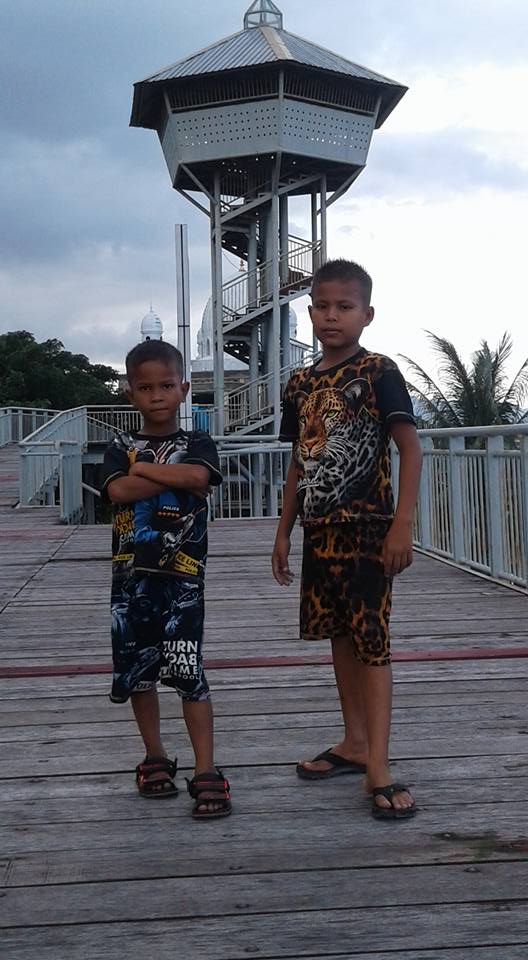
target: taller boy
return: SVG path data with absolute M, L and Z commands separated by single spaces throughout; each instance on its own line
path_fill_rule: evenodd
M 422 456 L 409 395 L 397 366 L 387 357 L 367 351 L 358 342 L 375 315 L 370 303 L 373 282 L 361 266 L 343 259 L 326 263 L 314 276 L 310 313 L 315 333 L 322 346 L 322 358 L 313 366 L 293 374 L 284 393 L 281 439 L 293 441 L 293 454 L 284 491 L 283 509 L 272 557 L 273 574 L 281 585 L 291 584 L 293 577 L 289 567 L 290 533 L 299 514 L 304 530 L 300 623 L 302 639 L 330 639 L 344 723 L 344 739 L 336 746 L 297 766 L 298 775 L 305 779 L 324 779 L 341 773 L 366 772 L 366 789 L 372 796 L 372 814 L 377 818 L 401 819 L 414 815 L 415 804 L 406 786 L 392 782 L 388 757 L 391 716 L 392 680 L 389 635 L 392 578 L 412 563 L 412 523 L 419 482 Z M 391 435 L 400 453 L 399 496 L 395 514 L 391 488 L 389 446 Z
M 221 483 L 217 451 L 211 438 L 205 433 L 186 433 L 178 428 L 178 412 L 190 386 L 184 381 L 181 352 L 168 343 L 153 340 L 137 345 L 126 357 L 129 400 L 142 414 L 143 424 L 140 432 L 118 436 L 105 453 L 103 491 L 113 503 L 112 639 L 114 670 L 111 699 L 119 704 L 131 698 L 134 714 L 145 745 L 146 758 L 136 769 L 137 786 L 143 797 L 158 798 L 175 794 L 176 761 L 169 760 L 161 740 L 157 680 L 175 689 L 182 696 L 184 717 L 195 755 L 195 775 L 188 785 L 195 802 L 194 817 L 221 817 L 231 812 L 228 783 L 214 765 L 212 708 L 201 656 L 204 613 L 204 576 L 207 551 L 207 492 L 209 485 Z

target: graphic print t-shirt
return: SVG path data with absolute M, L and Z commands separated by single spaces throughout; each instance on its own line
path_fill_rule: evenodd
M 119 581 L 138 571 L 154 574 L 184 576 L 188 579 L 203 579 L 207 551 L 207 501 L 184 490 L 171 489 L 134 503 L 114 504 L 112 537 L 113 581 Z M 105 451 L 103 470 L 103 497 L 110 482 L 128 473 L 129 467 L 136 461 L 162 464 L 191 463 L 204 465 L 210 472 L 210 483 L 217 486 L 222 480 L 216 447 L 210 436 L 203 432 L 188 433 L 179 431 L 165 438 L 135 434 L 119 434 Z
M 293 458 L 298 473 L 297 492 L 300 519 L 303 524 L 344 521 L 366 514 L 374 517 L 389 518 L 393 515 L 394 505 L 390 479 L 390 424 L 399 421 L 415 424 L 412 404 L 402 376 L 396 364 L 387 357 L 369 352 L 362 348 L 350 359 L 321 372 L 315 366 L 297 371 L 289 380 L 284 393 L 281 439 L 294 441 Z

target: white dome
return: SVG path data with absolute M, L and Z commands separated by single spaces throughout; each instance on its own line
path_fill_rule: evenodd
M 214 363 L 213 355 L 214 351 L 213 323 L 212 310 L 212 298 L 209 298 L 203 312 L 201 325 L 197 335 L 197 356 L 192 362 L 192 371 L 208 371 L 213 369 Z M 247 370 L 247 364 L 240 360 L 224 353 L 224 370 L 228 371 Z
M 289 312 L 289 319 L 290 335 L 290 339 L 295 340 L 297 339 L 297 334 L 298 324 L 296 311 L 290 305 Z
M 147 314 L 143 318 L 141 322 L 141 335 L 142 341 L 155 339 L 160 341 L 163 337 L 163 325 L 161 319 L 151 308 Z

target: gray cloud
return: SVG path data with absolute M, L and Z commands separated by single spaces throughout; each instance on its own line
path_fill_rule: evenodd
M 39 336 L 60 336 L 69 348 L 88 353 L 94 359 L 120 363 L 151 296 L 166 323 L 174 316 L 173 223 L 180 220 L 190 223 L 192 290 L 196 326 L 209 289 L 209 256 L 206 219 L 172 191 L 157 138 L 152 132 L 128 128 L 133 82 L 241 27 L 246 0 L 179 5 L 175 0 L 94 0 L 78 4 L 67 0 L 19 0 L 0 6 L 0 126 L 3 134 L 0 161 L 0 293 L 2 305 L 0 331 L 25 327 Z M 312 0 L 279 0 L 287 28 L 406 83 L 426 67 L 449 75 L 460 63 L 524 61 L 528 28 L 526 0 L 405 0 L 332 0 L 331 11 Z M 391 134 L 389 126 L 376 135 L 368 168 L 354 189 L 364 194 L 389 195 L 397 200 L 420 192 L 428 196 L 486 185 L 511 190 L 526 189 L 526 173 L 512 163 L 505 165 L 487 156 L 475 134 L 460 130 L 424 135 Z
M 516 163 L 497 159 L 487 153 L 480 133 L 457 128 L 419 134 L 393 134 L 382 130 L 374 140 L 367 168 L 356 186 L 362 194 L 381 196 L 426 196 L 432 198 L 476 190 L 485 187 L 504 189 L 508 191 L 526 191 L 528 187 L 528 169 Z

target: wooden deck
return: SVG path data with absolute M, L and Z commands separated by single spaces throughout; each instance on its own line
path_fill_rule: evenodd
M 296 640 L 296 594 L 274 586 L 268 567 L 273 523 L 226 521 L 212 526 L 208 582 L 207 658 L 215 705 L 218 761 L 232 781 L 235 813 L 228 820 L 198 824 L 190 819 L 190 801 L 183 789 L 176 800 L 148 803 L 137 797 L 131 772 L 142 752 L 129 709 L 108 702 L 109 530 L 103 527 L 61 527 L 54 510 L 12 510 L 16 494 L 16 457 L 10 449 L 0 451 L 0 677 L 3 736 L 1 815 L 3 885 L 1 954 L 8 960 L 144 960 L 145 956 L 187 960 L 279 960 L 304 957 L 385 960 L 525 960 L 528 953 L 528 823 L 525 794 L 528 784 L 528 649 L 526 596 L 421 555 L 397 583 L 393 623 L 396 685 L 392 751 L 395 775 L 411 782 L 421 810 L 413 822 L 394 824 L 375 823 L 355 777 L 314 784 L 297 781 L 292 764 L 335 742 L 339 731 L 338 705 L 326 648 Z M 192 763 L 176 696 L 161 692 L 166 742 L 180 756 L 179 786 Z M 299 566 L 299 539 L 295 540 L 294 565 Z

